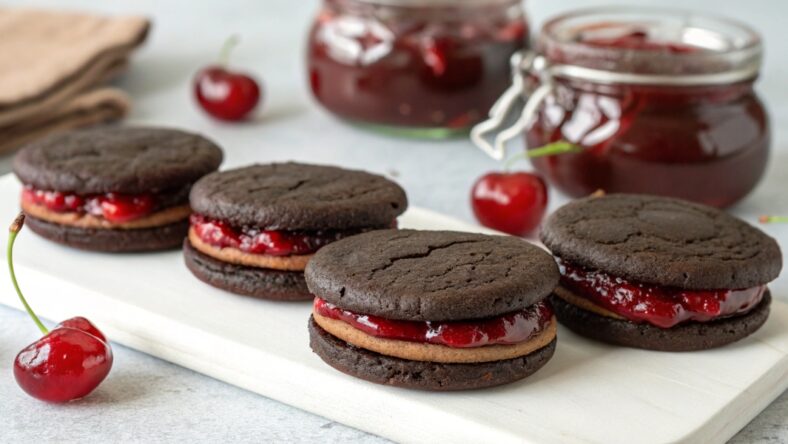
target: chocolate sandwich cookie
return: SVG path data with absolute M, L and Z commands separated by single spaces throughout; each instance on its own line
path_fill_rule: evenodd
M 187 231 L 190 212 L 188 196 L 192 184 L 202 176 L 216 170 L 222 161 L 222 151 L 211 141 L 198 135 L 172 129 L 141 127 L 105 127 L 54 135 L 30 144 L 21 150 L 14 159 L 13 170 L 24 186 L 20 205 L 27 216 L 27 224 L 33 231 L 50 240 L 82 249 L 111 252 L 126 252 L 160 250 L 179 247 Z
M 778 244 L 758 229 L 717 209 L 676 199 L 651 196 L 623 194 L 577 200 L 559 209 L 549 218 L 541 232 L 542 241 L 553 252 L 561 272 L 560 284 L 551 297 L 559 321 L 581 335 L 609 343 L 654 350 L 679 351 L 701 350 L 725 345 L 746 337 L 762 326 L 768 316 L 771 298 L 767 286 L 781 272 L 782 258 Z
M 314 253 L 324 246 L 343 238 L 368 231 L 389 228 L 396 225 L 396 218 L 407 209 L 406 195 L 400 186 L 384 177 L 364 172 L 334 167 L 292 163 L 251 166 L 212 174 L 205 177 L 192 188 L 190 200 L 194 211 L 188 236 L 183 245 L 186 265 L 196 277 L 213 286 L 238 294 L 274 300 L 308 300 L 312 298 L 306 286 L 303 271 Z
M 372 382 L 414 389 L 444 391 L 482 388 L 509 383 L 527 377 L 542 367 L 552 356 L 555 348 L 557 323 L 549 304 L 544 300 L 556 286 L 559 276 L 556 264 L 546 252 L 518 238 L 443 231 L 381 230 L 344 239 L 320 249 L 307 266 L 306 279 L 309 289 L 315 296 L 309 327 L 311 347 L 326 363 L 343 372 Z

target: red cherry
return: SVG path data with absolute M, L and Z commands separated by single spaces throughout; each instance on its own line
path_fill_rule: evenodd
M 244 74 L 231 72 L 222 67 L 216 66 L 211 66 L 200 71 L 194 79 L 194 91 L 197 99 L 202 108 L 211 115 L 221 120 L 236 121 L 244 119 L 258 104 L 260 97 L 260 89 L 256 81 L 251 77 Z
M 539 225 L 546 211 L 548 201 L 547 188 L 543 179 L 537 175 L 525 172 L 504 173 L 489 173 L 481 177 L 473 186 L 471 198 L 473 211 L 478 220 L 485 226 L 510 234 L 520 236 L 529 234 Z
M 48 331 L 29 305 L 21 292 L 15 275 L 13 263 L 13 246 L 19 232 L 23 227 L 25 216 L 21 213 L 11 225 L 7 251 L 7 260 L 12 283 L 25 309 L 45 336 L 23 349 L 16 357 L 14 363 L 14 376 L 19 386 L 28 394 L 38 399 L 49 402 L 65 402 L 83 397 L 90 393 L 101 383 L 111 370 L 113 359 L 111 348 L 104 335 L 91 323 L 83 317 L 76 317 L 64 321 L 51 331 Z
M 66 320 L 60 323 L 57 327 L 66 327 L 75 329 L 83 331 L 92 335 L 96 337 L 102 341 L 106 343 L 108 342 L 102 332 L 96 327 L 87 319 L 83 317 L 78 316 Z
M 92 392 L 105 378 L 109 373 L 113 362 L 111 347 L 99 337 L 79 329 L 68 327 L 57 327 L 37 341 L 29 345 L 18 354 L 14 363 L 14 375 L 19 386 L 31 396 L 44 401 L 59 403 L 81 398 Z
M 194 94 L 201 107 L 209 114 L 218 119 L 229 121 L 236 121 L 244 119 L 257 105 L 260 99 L 261 91 L 257 81 L 249 75 L 232 71 L 226 68 L 230 51 L 238 42 L 237 36 L 233 36 L 225 42 L 220 55 L 221 64 L 209 66 L 199 71 L 194 79 Z

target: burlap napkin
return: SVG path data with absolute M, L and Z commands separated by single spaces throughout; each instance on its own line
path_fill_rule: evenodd
M 82 13 L 0 8 L 0 153 L 10 150 L 37 137 L 54 132 L 115 120 L 127 114 L 131 102 L 121 90 L 103 86 L 108 80 L 125 70 L 131 52 L 145 40 L 149 27 L 148 19 L 140 17 L 103 17 Z

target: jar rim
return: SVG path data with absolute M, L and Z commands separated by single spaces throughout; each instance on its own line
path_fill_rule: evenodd
M 560 63 L 607 71 L 661 75 L 682 74 L 714 74 L 746 69 L 757 73 L 762 63 L 762 40 L 758 32 L 744 22 L 717 15 L 672 8 L 628 6 L 624 7 L 607 6 L 578 9 L 554 17 L 544 24 L 537 40 L 537 50 L 552 63 Z M 583 35 L 615 36 L 617 31 L 620 37 L 640 29 L 662 33 L 671 39 L 665 43 L 684 45 L 698 50 L 683 51 L 646 49 L 626 46 L 596 45 L 583 41 Z
M 519 4 L 523 0 L 353 0 L 359 3 L 382 6 L 405 7 L 413 8 L 424 7 L 441 7 L 462 6 L 467 7 L 511 4 Z

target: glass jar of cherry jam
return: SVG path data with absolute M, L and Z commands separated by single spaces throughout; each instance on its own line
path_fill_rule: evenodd
M 575 198 L 597 191 L 655 194 L 682 198 L 718 207 L 730 206 L 751 192 L 765 171 L 770 145 L 769 118 L 753 87 L 761 66 L 762 44 L 757 32 L 735 21 L 669 10 L 635 8 L 587 9 L 561 16 L 546 23 L 538 37 L 537 52 L 523 57 L 517 68 L 522 72 L 517 87 L 526 103 L 518 127 L 508 129 L 495 147 L 486 146 L 500 156 L 506 139 L 524 132 L 527 149 L 565 140 L 582 148 L 580 152 L 534 159 L 534 166 L 562 191 Z
M 329 111 L 346 120 L 394 134 L 440 138 L 464 132 L 484 118 L 491 106 L 511 82 L 510 57 L 525 46 L 529 35 L 521 0 L 325 0 L 311 30 L 308 45 L 308 66 L 311 89 L 318 102 Z

